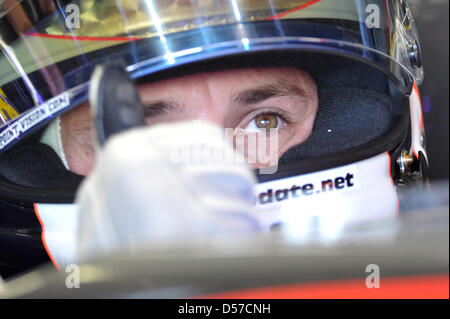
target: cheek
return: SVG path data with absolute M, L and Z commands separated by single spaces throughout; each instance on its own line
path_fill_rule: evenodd
M 267 134 L 260 134 L 254 133 L 239 135 L 234 137 L 234 146 L 237 152 L 243 154 L 248 164 L 255 169 L 277 165 L 279 157 L 279 141 L 280 137 L 277 130 L 273 130 Z
M 61 116 L 61 138 L 65 155 L 71 171 L 80 175 L 86 176 L 91 172 L 94 166 L 96 153 L 95 150 L 95 132 L 91 118 L 89 105 L 85 104 Z
M 308 100 L 304 109 L 304 113 L 300 115 L 300 118 L 295 121 L 287 126 L 284 130 L 280 132 L 279 139 L 279 157 L 281 158 L 287 151 L 293 147 L 305 142 L 310 136 L 312 132 L 316 118 L 319 103 L 318 99 L 317 88 L 312 81 L 309 87 L 309 95 Z
M 283 156 L 288 150 L 295 146 L 305 142 L 310 136 L 314 125 L 316 112 L 312 113 L 305 119 L 301 123 L 297 123 L 289 126 L 279 134 L 279 157 Z

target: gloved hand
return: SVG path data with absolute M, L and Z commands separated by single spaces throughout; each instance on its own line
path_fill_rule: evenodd
M 134 129 L 111 138 L 99 152 L 94 172 L 83 183 L 77 195 L 76 202 L 79 207 L 78 250 L 78 260 L 109 253 L 127 247 L 134 247 L 151 243 L 164 242 L 191 239 L 206 236 L 222 234 L 233 236 L 258 232 L 261 228 L 252 211 L 254 198 L 253 187 L 256 180 L 250 167 L 224 138 L 224 129 L 199 121 L 195 122 L 161 125 L 151 128 Z

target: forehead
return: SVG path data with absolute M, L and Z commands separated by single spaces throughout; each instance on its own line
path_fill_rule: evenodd
M 172 78 L 148 82 L 140 85 L 141 88 L 159 90 L 173 88 L 186 88 L 194 86 L 207 84 L 209 86 L 219 86 L 224 88 L 229 87 L 244 87 L 254 86 L 281 81 L 301 84 L 301 78 L 305 76 L 305 72 L 295 67 L 259 67 L 257 68 L 251 68 L 235 69 L 216 71 L 203 72 L 187 75 L 182 75 Z

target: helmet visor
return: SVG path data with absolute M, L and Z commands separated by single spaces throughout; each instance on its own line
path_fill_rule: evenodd
M 72 1 L 61 6 L 62 2 L 5 0 L 0 2 L 0 86 L 1 90 L 0 111 L 0 152 L 8 148 L 23 136 L 42 126 L 55 116 L 86 100 L 91 76 L 96 65 L 113 61 L 125 64 L 133 78 L 139 78 L 172 67 L 202 60 L 250 52 L 291 51 L 327 52 L 350 57 L 370 64 L 385 72 L 404 93 L 410 93 L 413 81 L 421 82 L 423 75 L 420 59 L 420 48 L 411 13 L 404 1 L 364 0 L 127 0 L 100 1 L 88 0 Z

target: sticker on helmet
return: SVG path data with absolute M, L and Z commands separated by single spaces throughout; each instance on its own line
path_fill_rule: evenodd
M 6 96 L 3 91 L 4 90 L 0 89 L 0 127 L 15 118 L 19 115 L 17 111 L 8 103 Z
M 271 182 L 258 185 L 257 200 L 256 205 L 267 205 L 294 199 L 327 193 L 349 191 L 360 188 L 356 166 L 352 165 L 345 167 L 333 170 L 291 178 L 280 180 L 270 183 Z
M 26 132 L 39 123 L 40 123 L 47 119 L 56 113 L 70 105 L 70 100 L 69 93 L 65 93 L 51 99 L 46 102 L 11 124 L 5 129 L 0 133 L 0 151 L 6 147 L 12 142 L 17 139 Z

